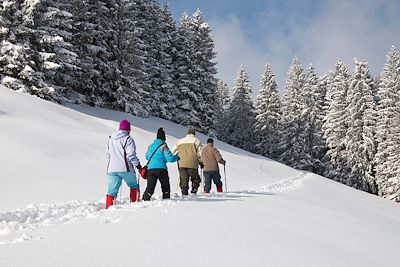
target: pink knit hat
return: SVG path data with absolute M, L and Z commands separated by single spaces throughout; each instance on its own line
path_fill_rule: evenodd
M 131 125 L 129 121 L 127 120 L 123 120 L 120 122 L 119 129 L 120 130 L 127 131 L 131 131 Z

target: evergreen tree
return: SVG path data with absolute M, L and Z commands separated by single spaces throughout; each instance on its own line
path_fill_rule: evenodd
M 154 5 L 155 10 L 154 14 L 157 16 L 153 16 L 154 27 L 158 32 L 155 44 L 156 48 L 156 52 L 154 55 L 158 67 L 152 78 L 152 86 L 154 94 L 152 97 L 153 101 L 152 110 L 152 115 L 168 119 L 172 119 L 173 115 L 169 110 L 174 88 L 173 79 L 173 64 L 172 60 L 174 53 L 174 41 L 176 34 L 176 29 L 175 22 L 169 9 L 168 4 L 164 4 L 162 11 L 156 2 Z
M 266 63 L 261 81 L 261 88 L 257 97 L 255 110 L 256 114 L 256 118 L 255 129 L 258 136 L 257 151 L 263 155 L 267 156 L 274 159 L 278 156 L 278 149 L 277 145 L 279 141 L 279 122 L 281 118 L 280 101 L 277 91 L 277 86 L 275 80 L 275 76 L 272 71 L 270 66 Z
M 194 73 L 194 69 L 192 57 L 194 49 L 193 40 L 193 36 L 191 28 L 191 19 L 186 11 L 185 11 L 181 17 L 176 38 L 174 41 L 175 47 L 175 51 L 173 59 L 174 65 L 174 84 L 175 88 L 174 93 L 175 103 L 171 103 L 172 109 L 174 116 L 172 120 L 185 126 L 192 126 L 198 129 L 201 123 L 198 112 L 193 107 L 193 103 L 198 101 L 198 96 L 194 90 L 195 85 L 194 85 L 192 73 Z
M 308 113 L 309 109 L 306 101 L 308 93 L 305 92 L 306 77 L 302 66 L 297 57 L 295 57 L 289 69 L 286 82 L 285 91 L 282 100 L 282 118 L 281 140 L 279 146 L 281 150 L 279 157 L 280 161 L 297 169 L 308 170 L 312 171 L 314 167 L 314 161 L 311 149 L 311 131 L 312 127 Z
M 374 176 L 373 163 L 376 147 L 374 138 L 376 122 L 375 117 L 375 102 L 373 92 L 373 80 L 370 75 L 367 63 L 355 60 L 356 67 L 351 80 L 348 98 L 348 129 L 346 134 L 347 156 L 349 164 L 356 179 L 350 185 L 361 188 L 369 192 L 376 193 L 376 184 Z
M 33 94 L 41 94 L 40 90 L 37 87 L 37 81 L 38 79 L 35 74 L 36 65 L 32 60 L 32 52 L 30 40 L 34 32 L 32 28 L 32 20 L 28 18 L 28 10 L 22 1 L 12 0 L 8 0 L 0 2 L 0 83 L 12 89 Z
M 218 80 L 217 85 L 217 91 L 216 95 L 217 103 L 216 127 L 217 136 L 221 136 L 222 133 L 225 132 L 226 122 L 227 111 L 229 104 L 230 100 L 230 96 L 228 86 L 225 81 L 221 80 Z
M 323 120 L 325 113 L 325 94 L 324 87 L 319 86 L 319 80 L 312 65 L 310 65 L 306 73 L 306 78 L 304 92 L 304 102 L 306 105 L 306 109 L 305 116 L 309 121 L 310 126 L 311 126 L 309 134 L 309 142 L 311 151 L 311 155 L 313 160 L 313 166 L 312 171 L 319 174 L 323 174 L 324 170 L 323 161 L 324 156 L 326 152 L 326 144 L 323 135 L 322 128 Z
M 254 130 L 255 120 L 255 115 L 253 103 L 251 97 L 251 91 L 252 91 L 248 75 L 242 66 L 241 68 L 236 77 L 236 78 L 231 101 L 227 110 L 226 126 L 221 136 L 222 140 L 230 144 L 249 151 L 254 151 L 254 148 L 256 137 Z
M 198 112 L 201 122 L 200 129 L 204 132 L 214 131 L 215 127 L 215 124 L 217 108 L 217 101 L 216 97 L 217 87 L 217 82 L 215 75 L 217 72 L 214 61 L 216 54 L 214 51 L 214 43 L 211 34 L 211 30 L 208 24 L 203 20 L 202 13 L 198 8 L 191 19 L 191 27 L 193 35 L 194 52 L 193 57 L 194 68 L 193 69 L 194 73 L 193 74 L 194 90 L 197 94 L 198 102 L 194 103 L 194 107 Z
M 346 112 L 348 104 L 347 96 L 349 88 L 349 81 L 350 77 L 349 72 L 345 64 L 340 61 L 335 64 L 335 69 L 330 74 L 330 79 L 327 94 L 327 99 L 329 99 L 329 103 L 327 109 L 326 116 L 322 127 L 328 148 L 327 155 L 330 161 L 326 168 L 324 175 L 337 181 L 346 184 L 351 185 L 350 170 L 348 170 L 346 156 L 347 155 L 345 138 L 348 127 L 347 120 L 348 113 Z
M 229 91 L 228 86 L 225 81 L 221 80 L 218 80 L 217 83 L 217 104 L 220 110 L 224 110 L 228 107 L 230 99 Z
M 115 8 L 115 14 L 116 28 L 114 40 L 116 42 L 114 47 L 113 52 L 118 73 L 120 79 L 116 93 L 116 98 L 120 108 L 126 112 L 144 117 L 149 115 L 151 99 L 148 97 L 150 89 L 149 82 L 147 78 L 148 74 L 148 66 L 146 63 L 146 50 L 147 52 L 146 39 L 142 35 L 147 30 L 146 25 L 146 17 L 139 16 L 145 11 L 141 1 L 119 0 Z
M 42 0 L 35 2 L 29 2 L 32 11 L 33 23 L 35 30 L 34 36 L 32 39 L 32 47 L 35 57 L 33 60 L 37 63 L 38 68 L 36 73 L 41 75 L 43 80 L 45 80 L 47 85 L 46 91 L 50 92 L 52 98 L 61 101 L 65 101 L 76 98 L 76 93 L 73 89 L 75 85 L 75 81 L 72 74 L 78 69 L 78 55 L 73 51 L 73 47 L 71 43 L 72 35 L 73 15 L 67 11 L 71 2 L 64 0 L 59 1 L 51 0 Z
M 89 1 L 71 0 L 70 12 L 74 15 L 74 22 L 72 32 L 72 43 L 74 48 L 74 52 L 78 55 L 79 61 L 78 60 L 79 68 L 74 72 L 75 90 L 86 98 L 74 100 L 78 102 L 85 102 L 92 105 L 101 106 L 106 106 L 114 108 L 118 108 L 116 104 L 116 91 L 119 86 L 119 78 L 115 56 L 113 53 L 116 41 L 114 31 L 116 28 L 116 24 L 111 15 L 115 13 L 115 3 L 110 1 L 96 0 Z
M 400 202 L 400 140 L 400 57 L 395 47 L 392 47 L 388 53 L 386 63 L 384 69 L 380 78 L 380 82 L 378 91 L 379 101 L 377 112 L 377 126 L 376 139 L 378 144 L 375 158 L 376 168 L 376 178 L 378 189 L 378 195 Z

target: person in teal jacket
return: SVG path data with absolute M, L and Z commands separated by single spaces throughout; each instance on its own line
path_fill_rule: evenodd
M 166 136 L 163 128 L 159 128 L 157 134 L 157 138 L 148 148 L 146 155 L 146 159 L 149 160 L 147 167 L 148 169 L 146 176 L 147 180 L 147 187 L 143 195 L 143 201 L 149 201 L 154 193 L 155 187 L 158 179 L 161 183 L 162 195 L 163 199 L 170 199 L 170 188 L 169 177 L 167 169 L 167 162 L 175 162 L 179 160 L 178 156 L 172 154 L 168 147 L 166 143 Z M 153 155 L 151 159 L 150 158 Z

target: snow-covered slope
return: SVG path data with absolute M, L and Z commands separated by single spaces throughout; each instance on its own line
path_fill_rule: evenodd
M 0 266 L 265 266 L 397 266 L 400 235 L 400 205 L 347 187 L 316 175 L 297 171 L 278 163 L 219 142 L 217 144 L 227 162 L 228 193 L 189 197 L 184 200 L 177 198 L 165 201 L 160 200 L 159 190 L 155 193 L 156 200 L 148 203 L 128 204 L 127 188 L 124 184 L 121 203 L 111 210 L 103 210 L 106 184 L 104 151 L 109 133 L 116 128 L 120 119 L 127 118 L 134 124 L 132 135 L 138 147 L 138 154 L 144 164 L 144 152 L 154 138 L 156 130 L 161 126 L 167 131 L 167 141 L 171 146 L 186 133 L 186 128 L 157 118 L 141 119 L 122 113 L 96 108 L 72 106 L 64 107 L 30 96 L 17 93 L 2 87 L 0 93 Z M 172 191 L 177 191 L 177 168 L 174 163 L 169 169 Z M 207 136 L 199 135 L 202 143 Z M 142 190 L 146 182 L 141 179 Z

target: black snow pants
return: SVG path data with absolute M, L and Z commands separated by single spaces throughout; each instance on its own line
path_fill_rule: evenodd
M 198 169 L 184 168 L 179 168 L 180 180 L 180 185 L 182 193 L 182 195 L 188 195 L 189 185 L 189 178 L 191 179 L 192 183 L 192 188 L 191 193 L 196 194 L 200 185 L 201 180 L 198 171 Z
M 155 187 L 157 183 L 157 180 L 159 180 L 161 184 L 162 193 L 163 195 L 163 199 L 169 199 L 170 197 L 170 187 L 168 171 L 165 169 L 152 169 L 147 171 L 147 186 L 145 191 L 143 195 L 143 200 L 145 201 L 149 201 L 154 193 Z

